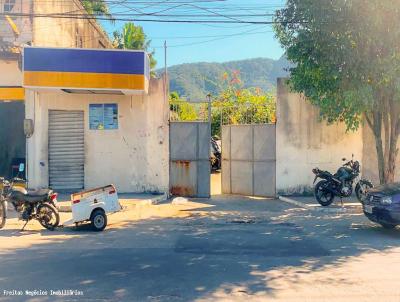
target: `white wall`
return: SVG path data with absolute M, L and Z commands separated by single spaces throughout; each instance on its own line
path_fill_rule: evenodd
M 324 121 L 320 122 L 318 109 L 309 103 L 300 95 L 289 91 L 284 79 L 278 79 L 277 94 L 277 123 L 276 127 L 277 147 L 277 172 L 276 177 L 278 194 L 303 193 L 311 188 L 314 177 L 312 169 L 316 167 L 334 172 L 344 163 L 340 160 L 344 157 L 350 159 L 353 152 L 356 159 L 362 162 L 363 152 L 363 148 L 362 129 L 356 132 L 352 132 L 346 133 L 346 128 L 344 124 L 336 124 L 328 126 Z
M 0 86 L 22 86 L 22 73 L 18 66 L 18 61 L 16 60 L 0 60 Z
M 85 188 L 91 188 L 112 183 L 116 185 L 119 192 L 167 192 L 169 184 L 169 153 L 168 104 L 164 104 L 163 80 L 155 80 L 151 79 L 149 95 L 141 96 L 95 95 L 89 95 L 69 94 L 61 92 L 38 92 L 28 91 L 26 99 L 26 117 L 35 120 L 35 131 L 33 137 L 28 139 L 28 173 L 29 187 L 36 188 L 48 186 L 48 110 L 83 110 L 85 114 Z M 90 103 L 117 103 L 119 112 L 119 130 L 89 130 L 89 120 L 88 111 Z

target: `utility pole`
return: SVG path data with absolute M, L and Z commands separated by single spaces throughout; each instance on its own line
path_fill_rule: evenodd
M 166 105 L 169 109 L 169 105 L 168 103 L 169 99 L 168 92 L 168 79 L 167 60 L 167 42 L 165 39 L 164 44 L 164 58 L 165 62 L 164 71 L 164 105 Z M 170 111 L 168 108 L 168 121 L 170 121 Z
M 168 75 L 167 71 L 168 73 L 167 62 L 167 42 L 165 39 L 164 44 L 164 52 L 165 66 L 164 75 L 165 87 L 165 91 L 166 95 L 168 91 L 167 83 L 168 84 L 167 82 L 168 81 L 167 79 Z

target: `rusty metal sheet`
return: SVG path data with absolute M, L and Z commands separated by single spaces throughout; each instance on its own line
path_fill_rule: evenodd
M 173 181 L 171 184 L 171 194 L 179 196 L 188 196 L 192 197 L 196 195 L 197 191 L 197 167 L 196 162 L 190 161 L 180 160 L 175 161 L 171 161 L 171 178 Z

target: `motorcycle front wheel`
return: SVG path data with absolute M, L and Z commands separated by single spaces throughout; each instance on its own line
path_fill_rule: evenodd
M 4 201 L 2 200 L 0 200 L 0 228 L 1 230 L 4 226 L 6 222 L 6 205 Z
M 319 204 L 323 206 L 327 206 L 331 205 L 335 197 L 333 193 L 325 189 L 328 185 L 328 181 L 324 180 L 321 181 L 316 184 L 315 189 L 315 196 Z
M 37 210 L 37 219 L 42 226 L 47 229 L 53 231 L 59 224 L 60 219 L 59 214 L 56 208 L 50 204 L 44 203 L 39 206 Z
M 356 186 L 355 191 L 357 198 L 361 203 L 362 204 L 364 204 L 365 198 L 366 200 L 367 194 L 369 189 L 373 188 L 373 186 L 372 184 L 368 182 L 365 182 L 359 181 Z

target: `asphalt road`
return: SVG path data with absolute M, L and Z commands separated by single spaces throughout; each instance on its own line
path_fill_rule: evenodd
M 181 205 L 168 205 L 132 210 L 120 214 L 112 219 L 109 227 L 104 233 L 92 233 L 85 227 L 77 229 L 61 229 L 55 232 L 42 231 L 37 225 L 29 225 L 27 232 L 18 232 L 18 221 L 12 220 L 8 225 L 7 229 L 0 231 L 0 301 L 245 301 L 386 301 L 400 301 L 400 248 L 400 230 L 385 230 L 367 221 L 360 212 L 333 214 L 295 208 L 280 201 L 244 198 L 218 198 L 206 202 Z M 69 292 L 60 290 L 74 290 L 73 295 Z

